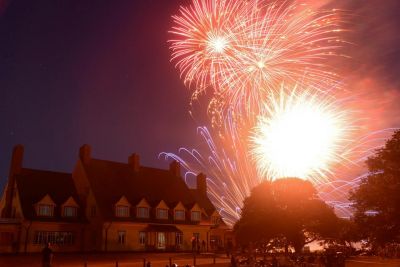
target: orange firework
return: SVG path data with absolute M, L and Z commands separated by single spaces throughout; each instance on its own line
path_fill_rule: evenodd
M 195 89 L 194 98 L 200 92 L 210 85 L 216 86 L 217 82 L 217 73 L 224 71 L 232 61 L 232 57 L 235 53 L 233 46 L 233 39 L 237 37 L 231 32 L 234 27 L 234 22 L 242 7 L 241 1 L 209 0 L 204 1 L 194 0 L 191 7 L 180 7 L 180 15 L 172 16 L 176 25 L 169 31 L 175 35 L 175 39 L 171 40 L 172 60 L 177 61 L 176 65 L 180 71 L 185 83 L 190 86 L 194 83 Z
M 336 83 L 336 75 L 323 63 L 328 57 L 336 55 L 334 51 L 341 46 L 341 41 L 337 36 L 340 31 L 339 24 L 339 17 L 335 9 L 328 12 L 316 11 L 306 5 L 283 3 L 267 3 L 258 0 L 242 1 L 223 1 L 211 0 L 201 2 L 194 0 L 193 5 L 188 8 L 181 8 L 179 16 L 173 16 L 176 25 L 171 32 L 175 35 L 176 39 L 171 40 L 172 60 L 177 62 L 177 66 L 186 84 L 194 86 L 194 99 L 207 88 L 212 86 L 215 94 L 214 101 L 221 100 L 240 113 L 245 114 L 259 113 L 260 105 L 260 99 L 265 99 L 269 92 L 278 87 L 281 81 L 293 81 L 309 86 L 324 83 L 330 85 Z

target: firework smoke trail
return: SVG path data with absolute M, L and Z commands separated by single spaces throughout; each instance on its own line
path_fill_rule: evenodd
M 210 109 L 219 108 L 234 109 L 237 114 L 243 113 L 252 115 L 258 113 L 260 106 L 260 99 L 265 99 L 271 90 L 275 90 L 281 81 L 293 81 L 308 85 L 336 83 L 337 75 L 324 64 L 325 59 L 336 55 L 335 50 L 342 46 L 342 40 L 338 37 L 340 17 L 337 11 L 322 12 L 313 10 L 307 6 L 294 3 L 282 2 L 265 3 L 265 1 L 226 1 L 210 0 L 200 3 L 196 0 L 190 8 L 181 7 L 180 15 L 173 17 L 176 25 L 171 32 L 177 39 L 171 40 L 172 58 L 184 79 L 185 84 L 189 85 L 194 84 L 193 100 L 208 88 L 212 87 L 215 95 Z M 224 104 L 215 105 L 215 101 L 220 101 Z M 221 113 L 218 109 L 215 113 Z M 238 2 L 243 4 L 232 4 Z
M 232 226 L 239 218 L 243 200 L 249 195 L 252 188 L 257 185 L 260 181 L 255 169 L 246 154 L 246 150 L 242 147 L 246 144 L 239 141 L 235 126 L 225 130 L 231 133 L 224 135 L 231 140 L 227 140 L 219 135 L 213 134 L 205 127 L 198 127 L 198 133 L 201 137 L 206 147 L 201 149 L 195 148 L 191 149 L 183 148 L 179 149 L 178 154 L 164 152 L 159 154 L 166 159 L 172 159 L 179 162 L 185 171 L 185 181 L 191 185 L 190 179 L 201 172 L 207 174 L 208 195 L 227 224 Z M 224 144 L 229 144 L 232 146 L 224 150 Z

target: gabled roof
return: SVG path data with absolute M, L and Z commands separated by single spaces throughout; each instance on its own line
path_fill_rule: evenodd
M 214 206 L 206 194 L 195 189 L 190 189 L 192 195 L 195 200 L 199 205 L 201 207 L 204 209 L 208 216 L 211 216 L 214 211 L 216 210 Z
M 175 203 L 181 202 L 188 207 L 197 202 L 191 191 L 181 177 L 176 176 L 169 170 L 165 170 L 141 166 L 136 173 L 131 166 L 124 163 L 95 159 L 92 158 L 89 162 L 83 164 L 85 171 L 99 207 L 102 214 L 105 218 L 113 218 L 113 213 L 112 204 L 117 202 L 122 195 L 126 196 L 129 202 L 134 206 L 144 197 L 153 208 L 163 199 L 168 206 L 173 207 Z M 209 209 L 207 201 L 202 201 L 206 204 Z
M 81 208 L 78 214 L 78 218 L 66 218 L 61 215 L 61 205 L 66 202 L 71 196 L 77 201 L 79 206 L 82 207 L 78 201 L 79 199 L 71 175 L 72 174 L 40 170 L 36 170 L 23 168 L 20 174 L 15 176 L 20 201 L 24 217 L 30 220 L 38 220 L 51 221 L 55 220 L 60 221 L 82 221 L 82 217 Z M 54 217 L 46 218 L 37 217 L 36 214 L 34 205 L 44 198 L 47 194 L 56 204 L 54 213 Z

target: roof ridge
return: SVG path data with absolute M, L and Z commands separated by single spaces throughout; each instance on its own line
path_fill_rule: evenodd
M 67 172 L 63 172 L 51 170 L 34 169 L 30 168 L 22 168 L 22 172 L 21 174 L 25 174 L 23 173 L 24 171 L 33 172 L 45 172 L 51 174 L 56 174 L 71 175 L 72 177 L 72 173 Z

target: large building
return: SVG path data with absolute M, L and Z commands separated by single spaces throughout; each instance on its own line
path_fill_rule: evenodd
M 24 168 L 22 164 L 24 150 L 23 146 L 19 145 L 14 148 L 12 157 L 8 182 L 0 200 L 0 252 L 39 252 L 45 243 L 50 242 L 55 251 L 153 251 L 157 250 L 184 251 L 200 248 L 209 251 L 222 248 L 229 242 L 228 229 L 208 197 L 207 190 L 206 176 L 200 173 L 197 177 L 197 189 L 190 189 L 181 177 L 179 162 L 172 162 L 167 170 L 153 168 L 140 165 L 139 155 L 134 154 L 129 157 L 126 163 L 122 163 L 92 158 L 90 145 L 83 145 L 79 151 L 79 157 L 72 173 L 64 173 Z

